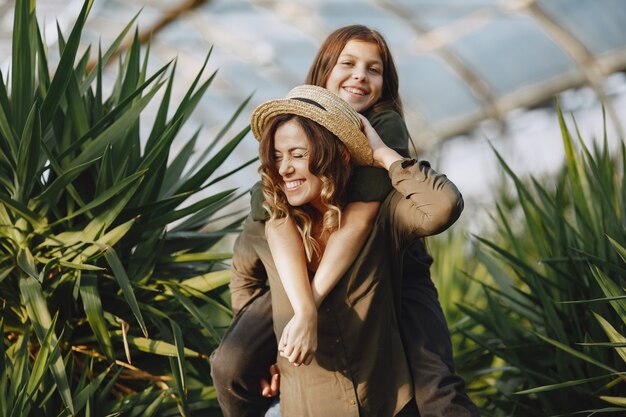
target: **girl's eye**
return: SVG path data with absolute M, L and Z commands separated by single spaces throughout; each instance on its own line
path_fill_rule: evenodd
M 354 64 L 350 61 L 343 61 L 342 60 L 341 65 L 346 66 L 351 66 Z
M 294 159 L 300 159 L 305 157 L 306 155 L 306 153 L 296 153 L 292 154 L 292 156 Z
M 370 72 L 378 74 L 381 73 L 380 69 L 376 67 L 370 67 L 369 70 Z

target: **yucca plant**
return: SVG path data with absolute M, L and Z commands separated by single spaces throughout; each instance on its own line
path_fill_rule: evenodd
M 170 155 L 170 147 L 216 74 L 203 81 L 205 63 L 180 103 L 170 102 L 176 63 L 172 62 L 148 75 L 148 50 L 142 53 L 137 37 L 119 60 L 119 72 L 109 95 L 104 91 L 103 70 L 134 23 L 134 18 L 106 51 L 88 49 L 79 55 L 80 37 L 93 0 L 86 0 L 67 40 L 59 30 L 60 61 L 52 71 L 35 15 L 35 0 L 16 0 L 10 75 L 0 74 L 0 282 L 2 342 L 0 346 L 0 417 L 39 416 L 187 415 L 219 413 L 211 384 L 207 356 L 218 342 L 232 315 L 223 295 L 229 275 L 222 262 L 230 256 L 211 249 L 225 234 L 237 228 L 240 220 L 235 212 L 225 226 L 206 233 L 198 230 L 221 217 L 220 210 L 237 198 L 235 189 L 209 194 L 207 188 L 242 167 L 218 175 L 218 169 L 247 133 L 247 127 L 228 141 L 223 138 L 246 103 L 242 105 L 210 144 L 198 130 L 187 142 L 177 156 Z M 140 133 L 140 114 L 154 100 L 158 92 L 163 93 L 154 120 L 141 122 L 150 132 Z M 189 162 L 196 146 L 206 148 L 193 165 Z
M 611 415 L 624 415 L 626 384 L 624 373 L 625 358 L 626 310 L 624 306 L 626 275 L 625 253 L 626 239 L 626 151 L 622 143 L 617 155 L 610 154 L 605 134 L 603 145 L 586 146 L 579 135 L 576 144 L 559 112 L 566 155 L 565 166 L 553 185 L 544 185 L 534 178 L 523 182 L 498 154 L 501 163 L 514 185 L 519 205 L 515 208 L 497 207 L 495 218 L 498 228 L 495 236 L 476 238 L 480 245 L 477 255 L 488 271 L 489 279 L 481 279 L 485 303 L 466 302 L 460 306 L 461 311 L 469 316 L 476 327 L 460 330 L 480 347 L 475 353 L 482 361 L 485 355 L 492 355 L 494 361 L 481 371 L 488 383 L 480 395 L 484 416 L 546 416 L 605 413 Z
M 477 256 L 476 247 L 471 244 L 471 236 L 462 222 L 443 234 L 428 238 L 427 243 L 428 249 L 435 259 L 430 269 L 432 278 L 437 288 L 440 302 L 447 321 L 452 340 L 454 351 L 455 372 L 465 379 L 468 393 L 476 402 L 480 403 L 480 398 L 475 396 L 475 392 L 482 393 L 489 382 L 483 380 L 484 369 L 492 364 L 494 357 L 465 334 L 470 331 L 477 331 L 481 327 L 459 308 L 458 304 L 470 304 L 479 309 L 485 307 L 483 292 L 480 282 L 490 279 L 488 272 Z

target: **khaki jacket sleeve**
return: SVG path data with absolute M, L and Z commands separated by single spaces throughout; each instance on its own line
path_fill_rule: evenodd
M 397 236 L 409 241 L 422 237 L 440 233 L 447 229 L 459 218 L 464 206 L 462 195 L 453 183 L 446 176 L 431 169 L 429 163 L 424 161 L 418 162 L 413 159 L 406 159 L 392 163 L 389 172 L 393 187 L 398 191 L 392 200 L 390 210 L 391 222 Z
M 254 222 L 250 216 L 245 221 L 243 230 L 237 239 L 234 245 L 231 267 L 232 277 L 229 285 L 231 296 L 232 307 L 234 314 L 238 314 L 243 308 L 267 290 L 267 275 L 266 270 L 260 258 L 256 249 L 257 243 L 264 238 L 264 224 L 259 222 Z

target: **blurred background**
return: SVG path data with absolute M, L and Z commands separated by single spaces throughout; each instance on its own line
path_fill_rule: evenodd
M 466 202 L 464 215 L 450 230 L 426 241 L 435 261 L 430 271 L 451 331 L 456 371 L 463 376 L 484 417 L 591 415 L 625 416 L 626 406 L 624 368 L 626 360 L 626 153 L 623 138 L 626 110 L 626 0 L 95 0 L 84 26 L 78 17 L 84 0 L 39 0 L 33 17 L 34 0 L 0 1 L 0 259 L 0 328 L 4 329 L 0 385 L 0 415 L 29 415 L 68 415 L 67 406 L 75 403 L 79 415 L 220 416 L 207 359 L 232 320 L 228 287 L 232 241 L 248 208 L 246 190 L 258 180 L 255 163 L 236 171 L 257 155 L 257 142 L 249 132 L 238 145 L 255 105 L 284 95 L 303 80 L 321 41 L 337 27 L 360 22 L 385 35 L 397 64 L 406 118 L 417 155 L 447 174 L 461 188 Z M 171 99 L 166 88 L 143 89 L 144 74 L 152 74 L 176 59 Z M 117 54 L 103 70 L 101 95 L 96 60 L 99 48 L 106 52 L 129 24 L 132 28 Z M 60 341 L 62 359 L 43 338 L 48 327 Z M 78 54 L 67 43 L 76 20 L 81 42 Z M 50 354 L 54 362 L 51 373 L 31 362 Z M 167 122 L 157 117 L 160 102 L 169 109 Z M 210 54 L 201 82 L 190 88 Z M 142 46 L 130 44 L 135 27 Z M 66 66 L 55 72 L 63 49 Z M 39 48 L 35 17 L 43 37 Z M 21 19 L 12 20 L 16 2 Z M 565 117 L 560 125 L 557 101 Z M 51 85 L 48 72 L 61 82 Z
M 626 113 L 626 24 L 626 2 L 620 0 L 266 0 L 96 0 L 82 38 L 82 44 L 107 47 L 130 20 L 138 13 L 137 26 L 143 42 L 151 41 L 151 70 L 177 58 L 178 64 L 174 99 L 180 99 L 212 48 L 208 66 L 219 73 L 186 127 L 189 136 L 201 125 L 204 130 L 196 146 L 199 153 L 247 96 L 254 95 L 232 130 L 243 128 L 255 106 L 263 101 L 279 97 L 303 81 L 317 48 L 329 32 L 345 24 L 362 23 L 378 30 L 387 38 L 398 67 L 407 121 L 417 154 L 430 160 L 457 183 L 469 201 L 468 210 L 489 199 L 500 175 L 490 144 L 501 153 L 518 173 L 550 174 L 562 163 L 563 155 L 555 109 L 555 96 L 566 114 L 573 113 L 585 140 L 602 137 L 602 101 L 605 107 L 611 147 L 623 136 L 623 120 Z M 44 0 L 36 8 L 54 62 L 58 27 L 66 34 L 79 11 L 83 1 Z M 0 66 L 5 74 L 10 63 L 13 0 L 0 2 Z M 256 142 L 250 134 L 235 154 L 233 164 L 242 163 L 256 154 Z M 256 180 L 256 166 L 251 166 L 229 180 L 237 186 L 246 189 Z M 113 80 L 118 69 L 114 63 L 107 68 L 109 80 Z

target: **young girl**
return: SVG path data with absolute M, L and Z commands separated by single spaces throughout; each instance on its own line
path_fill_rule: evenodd
M 386 170 L 363 166 L 355 171 L 348 188 L 348 203 L 341 212 L 341 227 L 330 235 L 324 249 L 309 250 L 308 257 L 317 270 L 309 285 L 306 252 L 303 247 L 301 235 L 291 219 L 267 222 L 266 233 L 275 263 L 285 287 L 301 297 L 291 300 L 295 314 L 282 333 L 279 347 L 281 354 L 296 365 L 309 362 L 314 354 L 317 342 L 317 309 L 324 298 L 334 287 L 352 263 L 370 232 L 372 221 L 382 201 L 392 188 Z M 435 289 L 429 275 L 429 266 L 432 261 L 419 240 L 406 253 L 402 270 L 402 288 L 396 291 L 396 299 L 401 300 L 398 312 L 400 327 L 415 386 L 415 398 L 422 415 L 471 416 L 478 415 L 477 410 L 465 394 L 463 381 L 453 373 L 451 341 Z M 320 48 L 307 78 L 307 83 L 326 87 L 347 101 L 353 108 L 366 116 L 386 144 L 404 156 L 408 155 L 408 133 L 401 115 L 402 109 L 398 93 L 398 79 L 394 63 L 386 43 L 379 33 L 362 25 L 343 27 L 332 33 Z M 257 348 L 250 347 L 235 360 L 220 347 L 213 360 L 214 375 L 222 362 L 230 371 L 224 375 L 217 375 L 216 388 L 219 382 L 228 387 L 228 394 L 237 393 L 236 398 L 249 410 L 251 402 L 266 407 L 256 390 L 276 354 L 276 347 L 270 337 L 255 337 L 254 344 Z M 249 316 L 256 316 L 255 331 L 260 335 L 261 316 L 269 314 L 269 298 L 257 288 L 250 296 L 260 298 L 249 306 Z M 237 317 L 222 345 L 234 343 L 249 334 L 243 317 Z M 255 220 L 265 220 L 268 214 L 262 207 L 265 198 L 257 188 L 252 198 L 252 215 Z M 266 332 L 271 332 L 271 325 L 265 324 Z M 233 294 L 233 304 L 239 295 Z M 255 412 L 246 415 L 263 415 Z

